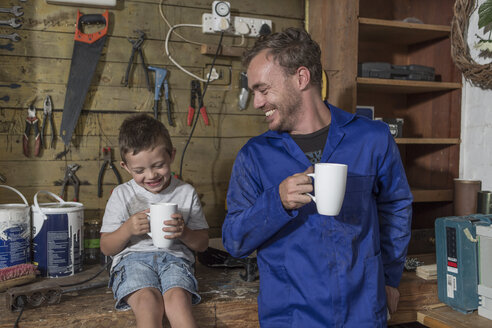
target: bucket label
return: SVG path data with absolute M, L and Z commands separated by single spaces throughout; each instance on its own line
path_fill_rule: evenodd
M 82 271 L 82 254 L 83 250 L 82 231 L 83 216 L 81 211 L 76 212 L 57 214 L 47 214 L 39 232 L 33 231 L 34 237 L 33 241 L 34 257 L 35 264 L 38 264 L 38 269 L 43 276 L 56 277 L 67 276 Z M 39 213 L 34 213 L 35 216 L 43 216 Z
M 30 242 L 31 237 L 30 220 L 30 211 L 29 207 L 3 205 L 5 206 L 0 206 L 0 269 L 20 264 L 28 263 L 31 261 Z
M 0 227 L 0 268 L 4 268 L 20 264 L 28 263 L 31 261 L 30 254 L 29 240 L 30 240 L 28 223 L 23 225 L 12 226 L 7 228 L 3 227 Z

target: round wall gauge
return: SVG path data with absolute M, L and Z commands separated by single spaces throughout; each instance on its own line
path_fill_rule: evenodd
M 230 14 L 230 9 L 228 3 L 223 1 L 218 1 L 220 2 L 217 2 L 214 9 L 217 15 L 224 17 Z

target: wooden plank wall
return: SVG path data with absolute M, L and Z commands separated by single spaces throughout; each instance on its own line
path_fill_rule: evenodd
M 16 83 L 22 86 L 15 89 L 0 86 L 0 98 L 8 95 L 9 101 L 0 100 L 0 174 L 6 178 L 5 184 L 18 189 L 32 205 L 35 192 L 46 190 L 59 194 L 67 164 L 76 163 L 81 167 L 76 173 L 81 182 L 80 201 L 86 206 L 85 219 L 101 219 L 106 202 L 117 180 L 109 169 L 104 176 L 103 197 L 97 198 L 97 178 L 102 161 L 101 148 L 107 146 L 117 149 L 117 136 L 120 123 L 132 113 L 145 112 L 152 114 L 153 92 L 147 90 L 140 59 L 131 76 L 129 89 L 122 84 L 131 49 L 128 37 L 136 39 L 135 29 L 143 30 L 147 37 L 143 47 L 146 64 L 168 69 L 170 95 L 175 126 L 168 127 L 165 107 L 161 108 L 161 119 L 169 129 L 178 153 L 171 169 L 179 173 L 182 152 L 191 130 L 186 123 L 191 78 L 172 64 L 165 54 L 164 41 L 169 28 L 159 14 L 160 0 L 119 0 L 117 8 L 110 9 L 109 35 L 83 108 L 69 152 L 63 157 L 64 145 L 58 135 L 62 116 L 67 82 L 71 61 L 77 8 L 84 14 L 102 13 L 104 9 L 54 5 L 48 4 L 43 0 L 20 2 L 16 0 L 0 0 L 0 7 L 23 6 L 23 26 L 16 31 L 23 39 L 13 44 L 14 50 L 0 49 L 0 85 Z M 225 212 L 225 200 L 231 168 L 238 150 L 250 138 L 266 130 L 263 115 L 253 108 L 251 100 L 245 111 L 238 110 L 239 74 L 242 69 L 239 57 L 219 57 L 216 63 L 226 77 L 231 72 L 230 85 L 220 81 L 210 84 L 205 99 L 211 126 L 205 126 L 201 120 L 197 126 L 183 162 L 183 179 L 195 186 L 201 198 L 205 213 L 211 228 L 210 237 L 218 237 Z M 283 0 L 243 1 L 231 0 L 232 15 L 272 19 L 274 32 L 290 26 L 303 27 L 304 0 Z M 54 149 L 43 149 L 39 157 L 24 157 L 22 150 L 22 141 L 28 105 L 34 101 L 41 124 L 43 102 L 47 95 L 51 96 L 54 108 L 55 134 L 57 138 Z M 201 24 L 202 13 L 211 13 L 212 0 L 164 0 L 161 8 L 171 24 Z M 169 46 L 172 57 L 187 69 L 204 78 L 207 65 L 211 63 L 213 56 L 200 54 L 200 45 L 186 42 L 173 35 Z M 219 35 L 202 34 L 201 29 L 186 27 L 175 30 L 188 40 L 210 44 L 218 44 Z M 21 199 L 11 191 L 0 189 L 0 203 L 18 203 Z M 224 36 L 223 45 L 240 45 L 241 38 Z M 0 35 L 13 32 L 10 27 L 0 26 Z M 117 165 L 124 181 L 131 177 Z M 246 37 L 244 46 L 251 46 L 255 40 Z M 73 188 L 69 187 L 67 198 L 73 199 Z M 53 201 L 43 194 L 39 202 Z M 120 158 L 117 150 L 114 157 L 117 164 Z M 8 44 L 7 40 L 0 40 L 0 45 Z M 48 128 L 46 139 L 52 136 Z M 1 18 L 11 17 L 2 13 Z

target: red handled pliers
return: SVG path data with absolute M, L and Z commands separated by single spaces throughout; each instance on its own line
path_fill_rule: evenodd
M 198 100 L 199 107 L 201 106 L 199 110 L 202 117 L 204 121 L 205 125 L 209 126 L 209 121 L 207 113 L 206 108 L 203 103 L 203 101 L 200 82 L 197 80 L 191 80 L 191 88 L 190 105 L 188 110 L 187 125 L 190 126 L 192 125 L 194 115 L 195 111 L 196 100 Z
M 35 128 L 34 129 L 35 147 L 34 152 L 34 156 L 40 156 L 40 147 L 41 143 L 40 132 L 38 123 L 38 119 L 36 116 L 36 109 L 32 103 L 28 108 L 28 115 L 26 119 L 26 125 L 25 132 L 23 138 L 23 152 L 26 157 L 30 157 L 29 143 L 29 139 L 31 127 Z

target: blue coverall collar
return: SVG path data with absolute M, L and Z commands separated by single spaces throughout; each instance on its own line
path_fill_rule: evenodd
M 345 135 L 344 127 L 355 118 L 355 115 L 347 112 L 330 104 L 325 101 L 325 105 L 329 108 L 331 115 L 331 120 L 328 138 L 324 148 L 321 162 L 328 162 L 334 151 Z M 274 131 L 270 130 L 265 133 L 265 137 L 278 138 L 282 139 L 286 147 L 293 156 L 297 158 L 302 158 L 302 162 L 310 163 L 305 156 L 297 156 L 303 153 L 293 140 L 288 132 L 280 131 Z

